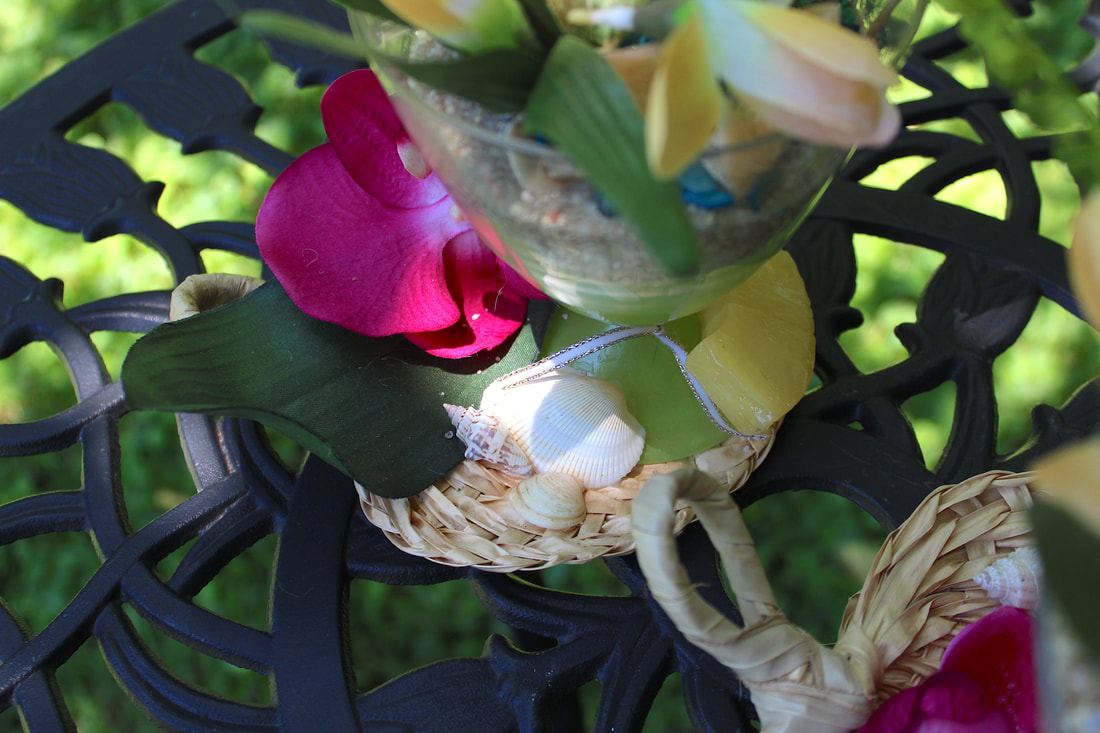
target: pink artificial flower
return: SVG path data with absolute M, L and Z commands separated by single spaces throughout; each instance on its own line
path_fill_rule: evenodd
M 1003 607 L 964 628 L 952 641 L 945 652 L 939 671 L 920 685 L 906 689 L 891 697 L 877 709 L 858 733 L 1033 733 L 1038 729 L 1033 652 L 1034 621 L 1028 613 L 1012 607 Z
M 330 142 L 313 149 L 294 161 L 274 182 L 257 214 L 256 235 L 262 256 L 294 303 L 307 314 L 374 338 L 401 334 L 433 355 L 458 359 L 501 344 L 523 324 L 528 297 L 545 297 L 498 259 L 483 243 L 414 146 L 374 73 L 364 70 L 343 75 L 328 88 L 321 102 L 322 117 Z

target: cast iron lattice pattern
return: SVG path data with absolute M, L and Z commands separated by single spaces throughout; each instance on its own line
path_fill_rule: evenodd
M 89 335 L 98 331 L 146 332 L 167 318 L 168 293 L 134 293 L 64 310 L 58 280 L 40 280 L 9 258 L 0 256 L 0 358 L 35 340 L 50 343 L 70 368 L 79 403 L 61 414 L 32 423 L 0 426 L 0 456 L 51 454 L 81 443 L 84 483 L 80 490 L 33 495 L 0 508 L 0 536 L 5 544 L 53 532 L 88 532 L 103 555 L 102 565 L 67 608 L 41 632 L 30 636 L 7 606 L 0 606 L 0 706 L 17 706 L 31 731 L 66 730 L 72 722 L 54 671 L 94 636 L 120 684 L 162 727 L 190 730 L 542 731 L 580 729 L 573 694 L 591 679 L 602 683 L 596 730 L 640 731 L 655 691 L 672 671 L 682 674 L 687 711 L 698 731 L 748 731 L 751 711 L 735 678 L 685 642 L 650 599 L 632 556 L 606 561 L 630 597 L 579 597 L 534 585 L 516 577 L 446 568 L 399 553 L 361 518 L 349 480 L 312 458 L 298 475 L 288 474 L 251 422 L 182 415 L 181 432 L 200 492 L 136 531 L 130 530 L 120 484 L 118 422 L 127 410 L 120 385 L 111 380 Z M 1032 439 L 1012 455 L 997 455 L 992 362 L 1015 342 L 1043 296 L 1072 311 L 1060 246 L 1038 235 L 1039 195 L 1030 162 L 1050 157 L 1051 138 L 1015 139 L 1001 118 L 1010 101 L 995 89 L 965 89 L 934 63 L 962 47 L 949 30 L 920 44 L 906 74 L 933 94 L 903 107 L 908 124 L 959 116 L 977 130 L 980 142 L 918 129 L 906 130 L 890 149 L 857 154 L 790 245 L 810 289 L 817 321 L 819 388 L 801 403 L 784 426 L 771 456 L 738 497 L 744 505 L 775 492 L 803 489 L 840 493 L 890 526 L 902 520 L 930 489 L 991 468 L 1021 469 L 1035 455 L 1094 428 L 1100 409 L 1094 390 L 1082 390 L 1063 407 L 1038 406 Z M 94 240 L 129 232 L 164 256 L 177 280 L 201 270 L 200 251 L 211 247 L 256 257 L 252 228 L 246 222 L 206 222 L 174 229 L 155 213 L 162 184 L 142 180 L 114 155 L 64 140 L 65 131 L 112 99 L 134 108 L 156 132 L 181 142 L 184 152 L 224 149 L 277 173 L 291 158 L 253 135 L 258 109 L 235 78 L 192 57 L 192 50 L 236 28 L 215 0 L 182 0 L 108 42 L 0 111 L 0 194 L 38 222 Z M 356 577 L 405 586 L 467 580 L 492 614 L 515 630 L 514 641 L 493 637 L 482 657 L 438 661 L 364 693 L 348 671 L 343 612 L 349 582 Z M 855 287 L 854 233 L 874 234 L 946 254 L 921 298 L 916 322 L 898 329 L 910 357 L 893 366 L 864 375 L 839 346 L 838 335 L 859 325 L 860 315 L 850 304 Z M 123 609 L 128 606 L 159 630 L 193 649 L 267 676 L 274 694 L 268 707 L 218 699 L 175 678 L 142 642 Z M 221 618 L 192 601 L 232 558 L 272 532 L 279 536 L 268 628 L 254 628 Z M 934 472 L 927 469 L 901 402 L 952 380 L 958 387 L 951 437 Z M 952 182 L 986 169 L 1000 173 L 1010 204 L 1002 221 L 932 198 Z M 721 591 L 711 547 L 697 528 L 681 537 L 681 555 L 714 604 L 735 615 Z M 349 67 L 340 59 L 273 42 L 273 57 L 298 72 L 302 84 L 324 84 Z M 878 166 L 912 154 L 934 159 L 895 192 L 857 183 Z M 236 0 L 236 8 L 274 7 L 341 24 L 332 5 L 304 0 Z M 167 581 L 153 572 L 158 560 L 194 541 Z

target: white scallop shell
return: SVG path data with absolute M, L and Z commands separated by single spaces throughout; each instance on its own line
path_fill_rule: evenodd
M 568 529 L 580 524 L 587 512 L 584 494 L 585 489 L 576 478 L 564 473 L 551 472 L 537 474 L 520 482 L 509 494 L 512 507 L 527 522 L 549 529 Z
M 1026 610 L 1033 610 L 1038 603 L 1042 573 L 1041 561 L 1036 548 L 1029 546 L 1018 548 L 1010 554 L 999 559 L 974 576 L 974 581 L 987 592 L 990 597 L 1000 601 L 1003 605 L 1012 606 Z
M 456 436 L 466 444 L 465 458 L 487 462 L 518 476 L 531 476 L 535 472 L 531 462 L 512 436 L 506 425 L 492 414 L 473 408 L 444 404 L 444 407 L 456 429 Z
M 628 411 L 622 393 L 609 381 L 588 376 L 577 370 L 566 367 L 551 371 L 535 379 L 510 386 L 490 385 L 483 395 L 481 409 L 497 416 L 506 426 L 538 472 L 563 472 L 574 476 L 585 488 L 599 488 L 616 483 L 635 466 L 643 451 L 645 430 Z

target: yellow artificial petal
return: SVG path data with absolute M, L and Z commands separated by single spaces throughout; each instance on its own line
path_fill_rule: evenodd
M 1066 510 L 1094 532 L 1100 535 L 1100 438 L 1091 438 L 1054 452 L 1040 459 L 1033 467 L 1037 474 L 1035 485 L 1044 492 L 1046 498 Z
M 1100 191 L 1095 190 L 1084 198 L 1076 220 L 1072 243 L 1067 255 L 1070 280 L 1075 295 L 1089 321 L 1095 328 L 1100 329 Z
M 752 0 L 732 0 L 741 6 L 741 13 L 760 30 L 780 45 L 838 76 L 863 81 L 875 86 L 887 87 L 898 83 L 898 74 L 883 61 L 873 41 L 854 32 L 818 13 Z
M 675 177 L 704 150 L 720 117 L 723 103 L 722 95 L 710 68 L 706 51 L 706 43 L 701 15 L 696 13 L 667 37 L 652 82 L 645 109 L 646 153 L 650 169 L 658 179 L 670 179 Z

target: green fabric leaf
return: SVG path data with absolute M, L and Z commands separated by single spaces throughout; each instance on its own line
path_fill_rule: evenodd
M 513 49 L 498 49 L 470 55 L 456 50 L 458 59 L 444 62 L 411 62 L 399 57 L 376 53 L 371 54 L 371 61 L 399 68 L 405 74 L 433 87 L 473 100 L 493 112 L 512 113 L 522 110 L 538 76 L 542 60 L 537 52 L 525 47 Z M 278 11 L 256 10 L 241 15 L 241 25 L 262 35 L 279 38 L 302 45 L 317 47 L 353 58 L 367 59 L 365 43 L 346 33 Z M 403 22 L 390 15 L 382 15 L 387 19 Z
M 545 49 L 550 49 L 562 34 L 562 30 L 548 4 L 543 0 L 519 0 L 519 3 L 539 42 L 543 44 Z
M 376 63 L 394 66 L 407 75 L 435 88 L 475 101 L 491 111 L 501 113 L 515 113 L 523 109 L 539 74 L 541 59 L 530 51 L 519 49 L 498 49 L 475 54 L 463 54 L 453 61 L 439 62 L 411 62 L 397 57 L 374 54 Z
M 254 419 L 290 437 L 362 483 L 370 491 L 388 497 L 408 496 L 424 489 L 455 466 L 463 457 L 464 445 L 454 435 L 442 403 L 478 405 L 484 387 L 495 378 L 531 362 L 538 351 L 529 325 L 524 327 L 510 345 L 471 359 L 450 360 L 431 357 L 399 337 L 369 338 L 305 315 L 293 304 L 277 281 L 271 281 L 242 299 L 181 321 L 161 325 L 135 343 L 123 364 L 122 381 L 128 405 L 134 409 L 205 413 Z
M 1100 602 L 1100 566 L 1094 559 L 1100 556 L 1100 538 L 1068 512 L 1048 501 L 1037 499 L 1030 513 L 1044 570 L 1045 587 L 1065 615 L 1074 631 L 1094 662 L 1100 663 L 1100 624 L 1096 624 L 1096 610 Z
M 355 59 L 366 60 L 366 50 L 363 44 L 351 35 L 322 24 L 279 11 L 269 10 L 254 10 L 243 13 L 238 20 L 241 27 L 264 36 L 277 38 L 304 46 L 313 47 Z
M 643 119 L 625 84 L 598 51 L 578 38 L 567 35 L 560 38 L 552 50 L 528 102 L 526 125 L 529 131 L 546 137 L 589 177 L 592 182 L 607 198 L 615 210 L 629 221 L 658 261 L 673 275 L 689 276 L 699 268 L 699 245 L 675 181 L 657 181 L 649 171 L 645 156 Z
M 715 446 L 729 437 L 712 424 L 693 395 L 671 352 L 652 335 L 618 343 L 572 362 L 570 366 L 612 382 L 623 392 L 629 411 L 646 428 L 646 443 L 640 462 L 646 464 L 680 460 Z M 548 325 L 541 352 L 544 356 L 609 329 L 605 323 L 559 308 Z M 667 332 L 688 350 L 696 345 L 701 337 L 699 318 L 694 315 L 666 324 Z

